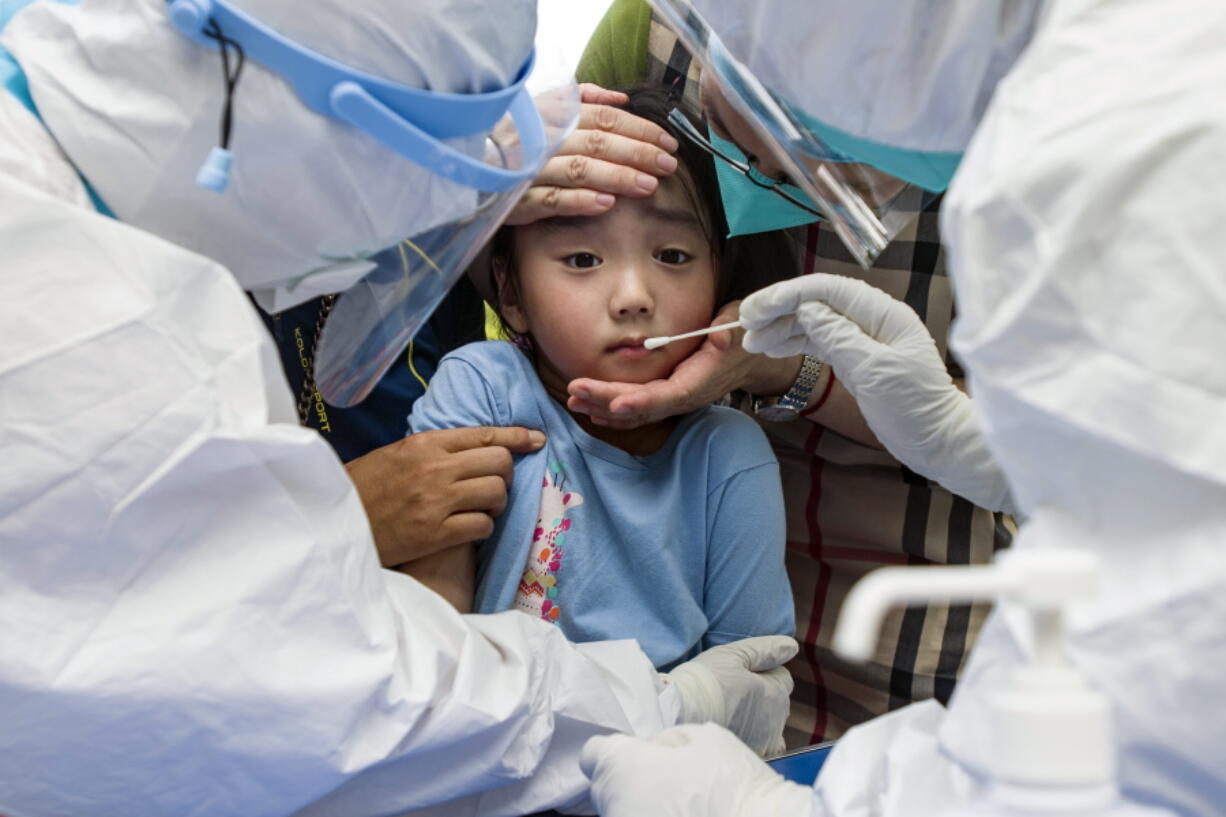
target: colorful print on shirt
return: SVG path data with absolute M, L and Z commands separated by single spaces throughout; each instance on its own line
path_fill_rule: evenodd
M 552 623 L 559 623 L 560 608 L 557 602 L 558 590 L 557 575 L 562 562 L 566 539 L 573 520 L 566 515 L 569 510 L 582 504 L 584 500 L 581 495 L 566 490 L 565 466 L 558 462 L 550 462 L 543 480 L 537 521 L 525 570 L 520 580 L 513 607 Z

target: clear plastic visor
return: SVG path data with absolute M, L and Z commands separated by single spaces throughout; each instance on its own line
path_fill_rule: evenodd
M 708 25 L 686 0 L 650 0 L 658 16 L 674 32 L 701 67 L 702 104 L 709 122 L 720 135 L 736 143 L 747 155 L 754 156 L 759 169 L 768 176 L 795 184 L 808 196 L 811 205 L 835 231 L 857 262 L 868 268 L 890 242 L 937 194 L 849 157 L 830 146 L 785 103 L 769 92 L 745 66 L 730 55 Z
M 338 297 L 322 329 L 313 362 L 316 385 L 327 404 L 343 407 L 353 406 L 365 398 L 395 361 L 514 207 L 546 159 L 553 154 L 576 124 L 580 108 L 578 88 L 569 76 L 534 96 L 521 98 L 486 137 L 484 162 L 496 168 L 529 171 L 523 182 L 501 192 L 475 192 L 476 205 L 467 215 L 400 240 L 395 253 L 382 253 L 383 263 Z

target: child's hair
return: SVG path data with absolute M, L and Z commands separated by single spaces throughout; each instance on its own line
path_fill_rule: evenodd
M 773 282 L 793 277 L 800 271 L 792 237 L 783 231 L 777 231 L 727 238 L 728 228 L 723 210 L 713 157 L 682 134 L 667 119 L 675 103 L 666 90 L 648 85 L 625 90 L 630 100 L 624 109 L 667 130 L 680 144 L 675 155 L 680 165 L 676 173 L 696 213 L 713 254 L 718 276 L 715 302 L 718 307 L 747 295 Z M 504 270 L 506 287 L 518 287 L 518 273 L 514 258 L 516 227 L 502 227 L 492 241 L 491 291 L 495 293 L 493 307 L 501 322 L 504 332 L 525 349 L 531 348 L 531 338 L 520 338 L 511 328 L 502 313 L 502 286 L 495 271 Z

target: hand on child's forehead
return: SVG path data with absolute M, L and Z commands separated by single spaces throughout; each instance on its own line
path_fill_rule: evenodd
M 619 197 L 613 208 L 603 214 L 594 216 L 557 216 L 541 220 L 525 227 L 546 230 L 585 230 L 602 228 L 605 222 L 628 211 L 641 218 L 680 229 L 692 228 L 701 232 L 703 228 L 703 217 L 694 210 L 696 202 L 689 193 L 685 183 L 675 174 L 662 180 L 660 187 L 652 195 L 642 198 Z

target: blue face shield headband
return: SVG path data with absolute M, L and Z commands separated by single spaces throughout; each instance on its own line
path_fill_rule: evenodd
M 284 77 L 304 104 L 318 113 L 361 129 L 392 151 L 439 176 L 483 192 L 504 192 L 534 176 L 547 145 L 540 117 L 524 85 L 534 63 L 531 56 L 511 85 L 489 93 L 459 94 L 426 91 L 390 82 L 351 68 L 298 45 L 220 0 L 172 0 L 168 6 L 171 22 L 181 33 L 201 45 L 222 50 L 229 95 L 233 90 L 243 60 L 249 58 Z M 521 171 L 495 167 L 444 144 L 445 140 L 489 131 L 509 111 L 519 134 L 525 157 Z M 225 189 L 232 157 L 225 144 L 212 150 L 196 181 L 201 185 L 219 191 Z M 235 49 L 238 66 L 232 77 L 229 68 L 229 49 Z M 222 142 L 228 142 L 229 114 L 226 110 Z

